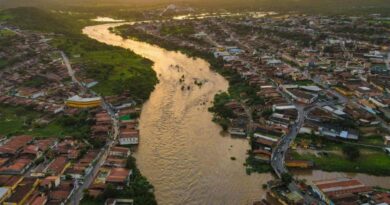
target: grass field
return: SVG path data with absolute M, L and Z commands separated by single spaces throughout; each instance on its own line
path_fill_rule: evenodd
M 322 170 L 326 171 L 349 172 L 354 172 L 365 173 L 375 175 L 386 175 L 386 176 L 390 175 L 390 156 L 382 152 L 372 152 L 363 154 L 355 161 L 351 161 L 347 160 L 344 156 L 339 155 L 330 153 L 328 156 L 324 156 L 318 157 L 312 154 L 300 155 L 296 153 L 292 154 L 294 159 L 305 160 L 311 160 L 315 163 L 316 167 Z
M 0 105 L 0 135 L 10 136 L 15 135 L 26 134 L 31 135 L 37 137 L 61 137 L 68 136 L 83 137 L 88 136 L 89 130 L 89 123 L 87 120 L 87 114 L 84 113 L 74 117 L 70 117 L 60 116 L 54 119 L 49 119 L 43 114 L 39 112 L 33 110 L 29 108 L 19 106 L 17 107 L 2 105 Z
M 327 155 L 316 155 L 308 153 L 303 154 L 299 154 L 296 152 L 291 153 L 294 159 L 311 160 L 315 163 L 316 167 L 322 170 L 329 171 L 351 172 L 355 172 L 371 174 L 376 175 L 390 175 L 390 156 L 385 153 L 382 149 L 378 148 L 368 148 L 360 145 L 356 145 L 360 152 L 360 156 L 357 160 L 353 161 L 348 160 L 342 153 L 343 146 L 346 146 L 347 144 L 340 142 L 332 141 L 318 136 L 304 135 L 298 135 L 296 142 L 298 143 L 303 140 L 307 141 L 305 142 L 311 141 L 315 144 L 321 144 L 322 146 L 321 151 L 327 152 Z M 369 144 L 376 145 L 383 145 L 383 141 L 380 136 L 374 136 L 370 137 L 363 137 L 359 143 Z

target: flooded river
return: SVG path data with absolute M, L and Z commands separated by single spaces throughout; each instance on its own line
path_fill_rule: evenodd
M 136 53 L 149 59 L 155 63 L 153 68 L 156 72 L 160 81 L 151 95 L 149 100 L 144 104 L 140 120 L 140 144 L 135 154 L 141 171 L 151 182 L 155 186 L 158 203 L 164 205 L 219 205 L 232 205 L 249 204 L 255 199 L 263 198 L 265 192 L 261 189 L 261 185 L 273 177 L 269 174 L 257 174 L 247 175 L 243 165 L 249 145 L 246 139 L 235 139 L 221 134 L 221 128 L 212 122 L 212 115 L 207 111 L 215 94 L 228 89 L 228 82 L 221 76 L 210 70 L 208 63 L 199 59 L 195 60 L 180 53 L 172 52 L 146 43 L 130 40 L 124 40 L 120 37 L 110 33 L 108 28 L 119 24 L 106 24 L 84 28 L 83 32 L 91 38 L 108 44 L 130 49 Z M 202 86 L 194 85 L 194 79 L 204 82 Z M 184 83 L 178 82 L 184 75 Z M 230 160 L 233 156 L 237 160 Z
M 250 204 L 253 200 L 261 198 L 266 194 L 260 186 L 272 178 L 271 174 L 253 174 L 248 176 L 243 165 L 246 157 L 246 152 L 249 148 L 248 141 L 243 139 L 236 139 L 221 134 L 221 128 L 212 122 L 212 115 L 207 111 L 215 94 L 228 89 L 228 82 L 222 77 L 209 69 L 209 64 L 202 60 L 189 58 L 181 53 L 172 52 L 146 43 L 130 40 L 124 40 L 120 37 L 110 33 L 107 28 L 116 26 L 120 24 L 105 24 L 85 28 L 83 32 L 90 37 L 104 43 L 129 49 L 140 55 L 153 61 L 155 70 L 160 81 L 151 95 L 149 100 L 144 104 L 140 120 L 140 129 L 141 135 L 140 144 L 135 154 L 140 170 L 151 182 L 155 186 L 158 203 L 162 205 L 239 205 Z M 361 174 L 351 174 L 317 171 L 303 172 L 293 172 L 300 178 L 304 178 L 309 181 L 339 177 L 356 177 L 368 185 L 373 186 L 378 185 L 383 187 L 390 188 L 390 182 L 389 177 L 378 177 Z M 203 82 L 202 87 L 194 84 L 195 78 L 199 82 Z M 184 82 L 179 81 L 184 75 Z M 237 160 L 230 160 L 233 156 Z

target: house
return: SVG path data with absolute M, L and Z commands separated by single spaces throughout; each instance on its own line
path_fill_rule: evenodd
M 254 136 L 255 143 L 262 147 L 264 149 L 268 151 L 272 151 L 273 147 L 277 145 L 278 139 L 277 139 L 270 137 L 262 135 L 258 133 L 255 133 Z
M 1 205 L 10 195 L 11 197 L 11 193 L 12 193 L 10 188 L 4 187 L 0 187 L 0 201 Z
M 109 156 L 124 158 L 128 158 L 126 157 L 130 156 L 131 152 L 129 148 L 116 146 L 114 147 L 112 147 L 109 152 Z
M 134 200 L 132 199 L 116 199 L 110 198 L 105 201 L 105 205 L 120 205 L 118 204 L 123 205 L 132 205 L 134 204 Z
M 246 134 L 245 129 L 237 127 L 231 127 L 233 128 L 229 128 L 229 134 L 231 134 L 233 136 L 241 136 L 246 137 Z
M 357 201 L 359 197 L 359 194 L 368 192 L 372 191 L 372 188 L 365 185 L 357 179 L 345 178 L 339 178 L 335 179 L 327 180 L 314 181 L 313 190 L 319 195 L 321 199 L 329 204 L 341 204 L 347 201 L 351 202 L 352 201 Z
M 75 186 L 74 186 L 72 181 L 62 181 L 58 187 L 49 192 L 48 196 L 48 200 L 47 205 L 68 204 L 67 203 L 71 195 L 72 195 L 75 190 Z
M 358 140 L 359 138 L 358 132 L 354 130 L 341 130 L 341 132 L 338 128 L 320 127 L 319 127 L 318 131 L 321 136 L 333 138 L 338 138 L 352 140 Z
M 55 158 L 48 166 L 45 171 L 47 175 L 48 174 L 54 176 L 58 176 L 63 174 L 66 169 L 70 166 L 70 164 L 67 157 L 62 156 L 58 156 L 60 157 Z
M 46 205 L 47 201 L 48 201 L 48 197 L 45 194 L 38 191 L 34 191 L 28 198 L 29 199 L 27 199 L 25 204 L 30 205 Z
M 319 97 L 317 96 L 319 95 L 306 92 L 296 89 L 284 89 L 284 90 L 290 97 L 298 102 L 308 104 L 312 103 Z
M 126 131 L 122 131 L 119 136 L 119 144 L 122 145 L 135 145 L 139 143 L 139 132 L 136 130 L 124 130 Z
M 270 161 L 272 154 L 271 152 L 266 150 L 260 149 L 255 149 L 257 150 L 253 150 L 252 154 L 253 152 L 254 155 L 256 159 L 261 160 L 266 162 L 270 162 Z
M 40 184 L 40 187 L 46 190 L 49 190 L 59 186 L 59 185 L 61 181 L 59 176 L 48 176 L 44 178 Z
M 23 135 L 19 136 L 15 136 L 11 138 L 11 139 L 1 146 L 0 147 L 0 155 L 3 156 L 13 156 L 20 152 L 24 146 L 31 142 L 33 139 L 33 137 L 31 136 L 26 135 Z
M 127 160 L 125 158 L 121 158 L 113 157 L 109 156 L 109 158 L 108 156 L 104 163 L 104 166 L 110 167 L 125 168 L 127 163 Z
M 384 145 L 389 146 L 390 146 L 390 136 L 384 136 Z
M 282 114 L 278 113 L 274 113 L 268 118 L 267 123 L 267 124 L 275 126 L 280 126 L 286 128 L 290 127 L 289 126 L 292 122 L 292 120 L 288 117 Z
M 16 95 L 16 96 L 21 97 L 33 99 L 37 99 L 37 98 L 45 96 L 47 94 L 43 91 L 35 88 L 20 88 L 17 94 Z
M 23 176 L 7 175 L 0 175 L 0 187 L 4 187 L 8 188 L 12 191 L 15 190 L 18 185 L 24 178 Z
M 106 179 L 106 183 L 109 184 L 111 184 L 118 189 L 123 189 L 124 187 L 129 185 L 129 181 L 131 173 L 132 173 L 131 170 L 130 170 L 123 168 L 112 168 L 109 174 Z
M 32 194 L 33 194 L 37 187 L 39 183 L 39 180 L 34 178 L 24 178 L 22 182 L 20 182 L 20 183 L 10 197 L 4 201 L 3 205 L 20 205 L 25 204 L 25 203 Z
M 34 162 L 30 159 L 29 159 L 20 158 L 16 159 L 6 166 L 2 166 L 0 169 L 0 174 L 11 175 L 21 175 L 25 173 L 32 164 Z
M 20 156 L 22 156 L 26 158 L 32 159 L 33 160 L 38 158 L 42 156 L 42 152 L 40 151 L 38 146 L 34 145 L 28 145 L 24 147 L 20 154 Z

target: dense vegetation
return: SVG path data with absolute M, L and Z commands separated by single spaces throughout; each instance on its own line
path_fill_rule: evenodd
M 186 37 L 195 33 L 195 31 L 193 25 L 189 23 L 184 23 L 186 24 L 176 25 L 163 24 L 161 30 L 161 34 L 164 35 L 170 35 L 174 36 L 178 35 Z
M 87 37 L 81 33 L 81 29 L 85 26 L 92 23 L 85 18 L 91 17 L 85 14 L 66 14 L 49 12 L 34 8 L 26 8 L 22 8 L 10 9 L 2 12 L 2 16 L 6 16 L 7 23 L 24 29 L 39 31 L 49 33 L 54 33 L 52 43 L 57 48 L 62 50 L 70 56 L 72 63 L 80 66 L 87 77 L 92 78 L 99 81 L 99 84 L 93 88 L 96 92 L 106 95 L 120 94 L 127 91 L 136 99 L 146 100 L 149 96 L 157 82 L 157 78 L 155 73 L 152 69 L 152 62 L 139 56 L 128 50 L 119 47 L 115 47 L 100 43 Z

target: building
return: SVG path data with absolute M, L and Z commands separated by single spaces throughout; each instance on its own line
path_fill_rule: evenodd
M 284 89 L 284 90 L 290 97 L 298 102 L 308 104 L 312 103 L 319 97 L 317 96 L 319 95 L 306 92 L 296 89 Z
M 109 174 L 106 179 L 106 183 L 109 184 L 111 184 L 118 189 L 122 189 L 127 186 L 129 185 L 129 181 L 131 173 L 131 170 L 130 170 L 123 168 L 112 168 Z
M 106 200 L 105 205 L 120 205 L 118 204 L 125 205 L 132 205 L 134 204 L 134 200 L 132 199 L 116 199 L 110 198 Z
M 314 191 L 318 193 L 321 198 L 329 204 L 333 205 L 335 204 L 348 203 L 352 203 L 358 200 L 360 194 L 372 191 L 372 188 L 365 185 L 357 179 L 345 178 L 337 178 L 337 179 L 314 181 L 314 185 L 313 187 Z
M 289 168 L 299 168 L 304 169 L 311 168 L 315 165 L 314 164 L 312 161 L 302 160 L 286 160 L 286 166 Z
M 13 193 L 9 198 L 4 201 L 3 205 L 20 205 L 25 204 L 25 203 L 34 192 L 36 189 L 39 183 L 39 180 L 34 178 L 25 178 L 17 187 Z
M 31 136 L 26 135 L 23 135 L 19 136 L 15 136 L 13 137 L 0 147 L 0 155 L 3 156 L 13 156 L 17 154 L 22 151 L 23 147 L 33 140 L 33 137 Z
M 25 173 L 32 164 L 34 162 L 30 159 L 18 158 L 16 159 L 6 166 L 2 166 L 0 169 L 0 174 L 11 175 L 21 175 Z
M 390 146 L 390 136 L 384 136 L 384 145 L 389 146 Z
M 65 104 L 69 107 L 80 108 L 88 108 L 101 106 L 102 102 L 102 98 L 100 97 L 87 98 L 83 98 L 77 95 L 76 95 L 66 100 Z
M 112 147 L 109 152 L 109 156 L 124 158 L 127 158 L 131 153 L 129 148 L 116 146 L 114 147 Z
M 46 174 L 48 174 L 54 176 L 58 176 L 63 174 L 66 169 L 70 166 L 70 164 L 67 157 L 62 156 L 55 158 L 49 165 L 45 170 Z
M 10 195 L 11 197 L 11 189 L 6 187 L 0 187 L 0 201 L 1 205 Z
M 139 143 L 139 132 L 135 130 L 131 131 L 125 131 L 120 133 L 119 138 L 119 144 L 122 145 L 135 145 Z
M 15 190 L 18 185 L 24 178 L 25 177 L 20 176 L 8 175 L 0 175 L 0 187 L 3 187 L 10 188 L 11 191 Z
M 258 133 L 255 133 L 254 136 L 255 143 L 257 144 L 264 149 L 268 151 L 272 151 L 272 148 L 277 145 L 278 139 L 262 135 Z

